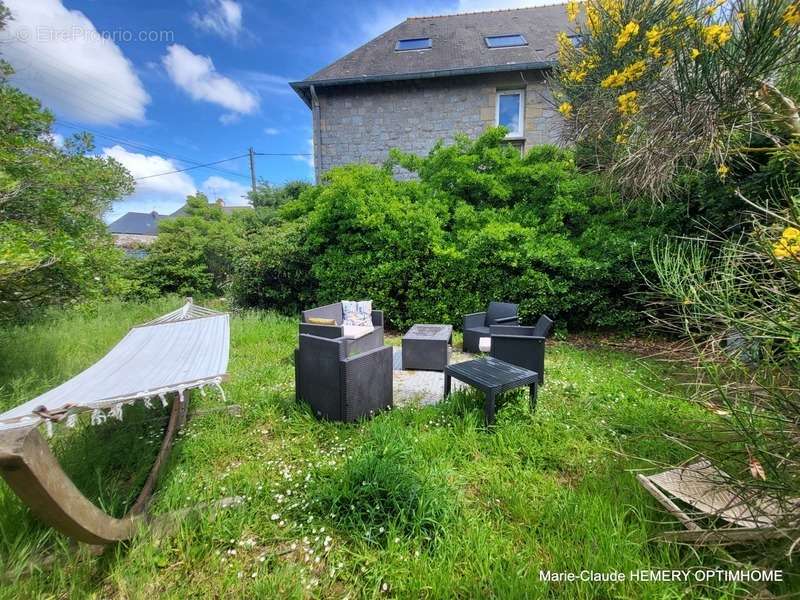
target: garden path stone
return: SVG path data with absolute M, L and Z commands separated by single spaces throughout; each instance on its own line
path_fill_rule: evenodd
M 398 407 L 418 403 L 423 406 L 437 404 L 442 400 L 444 385 L 444 372 L 434 371 L 412 370 L 402 370 L 401 347 L 395 347 L 393 355 L 393 389 L 394 405 Z M 450 361 L 452 363 L 461 362 L 475 358 L 474 355 L 453 349 Z M 454 379 L 453 384 L 453 391 L 463 388 L 468 386 Z

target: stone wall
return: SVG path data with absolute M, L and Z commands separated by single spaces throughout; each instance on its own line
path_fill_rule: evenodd
M 558 142 L 562 119 L 553 106 L 549 91 L 539 71 L 522 72 L 357 85 L 316 89 L 319 105 L 313 109 L 316 177 L 333 167 L 354 162 L 380 164 L 386 160 L 389 149 L 395 147 L 418 154 L 426 154 L 439 138 L 451 143 L 456 132 L 465 132 L 473 138 L 496 123 L 496 92 L 506 89 L 525 89 L 524 141 L 525 149 L 537 144 Z

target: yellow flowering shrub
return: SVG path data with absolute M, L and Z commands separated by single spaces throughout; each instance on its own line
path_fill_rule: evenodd
M 690 53 L 692 60 L 695 60 L 700 56 L 701 52 L 699 49 L 695 48 L 691 48 Z
M 558 109 L 563 116 L 568 119 L 572 116 L 573 108 L 572 103 L 566 102 L 561 103 Z
M 780 258 L 794 257 L 800 259 L 800 229 L 793 227 L 787 227 L 783 232 L 782 236 L 773 246 L 773 254 L 776 258 Z
M 783 21 L 790 26 L 800 26 L 800 2 L 793 2 L 787 9 L 783 17 Z
M 575 22 L 579 13 L 580 8 L 578 2 L 574 0 L 570 0 L 566 5 L 566 10 L 569 22 Z
M 730 40 L 732 36 L 732 30 L 730 25 L 726 23 L 720 24 L 714 23 L 703 28 L 703 38 L 706 45 L 713 50 L 718 49 Z
M 601 86 L 605 88 L 610 88 L 621 87 L 639 79 L 646 72 L 647 66 L 645 60 L 638 60 L 626 67 L 619 73 L 616 69 L 601 82 Z
M 619 112 L 625 115 L 630 115 L 639 112 L 639 106 L 637 101 L 638 97 L 638 92 L 634 90 L 617 97 Z
M 634 21 L 629 21 L 620 32 L 616 40 L 615 49 L 620 50 L 630 42 L 632 38 L 638 35 L 640 26 Z

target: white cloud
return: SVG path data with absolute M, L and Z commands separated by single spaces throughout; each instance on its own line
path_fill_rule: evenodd
M 243 70 L 236 73 L 240 80 L 245 82 L 248 88 L 255 90 L 263 94 L 295 95 L 289 83 L 291 79 L 265 72 L 248 70 Z
M 162 57 L 162 61 L 171 80 L 180 88 L 187 92 L 193 99 L 213 103 L 223 107 L 234 113 L 247 114 L 251 113 L 257 109 L 259 104 L 257 96 L 250 92 L 233 80 L 218 73 L 209 57 L 195 54 L 182 45 L 174 44 L 168 47 L 166 55 Z
M 238 113 L 223 113 L 219 118 L 220 123 L 223 125 L 229 125 L 234 124 L 240 121 L 241 117 Z
M 231 0 L 206 0 L 203 13 L 196 12 L 191 15 L 191 23 L 198 29 L 213 33 L 221 37 L 236 40 L 242 29 L 242 7 L 238 2 Z
M 280 133 L 279 129 L 271 127 L 269 127 L 264 129 L 264 133 L 267 135 L 272 136 L 277 135 Z
M 146 107 L 150 100 L 131 63 L 127 60 L 118 46 L 98 32 L 91 21 L 82 12 L 65 8 L 60 0 L 5 0 L 13 16 L 1 36 L 3 57 L 15 67 L 14 83 L 27 92 L 39 98 L 58 115 L 86 123 L 113 124 L 129 121 L 144 121 Z
M 102 150 L 104 156 L 113 158 L 120 162 L 131 174 L 134 178 L 149 177 L 136 181 L 136 190 L 134 196 L 141 198 L 148 196 L 152 196 L 169 200 L 183 199 L 188 195 L 195 193 L 196 187 L 191 177 L 186 173 L 172 173 L 155 177 L 150 176 L 177 170 L 181 167 L 171 160 L 155 155 L 146 155 L 129 151 L 118 145 Z
M 293 159 L 304 162 L 313 169 L 314 167 L 314 147 L 313 136 L 307 139 L 307 146 L 309 155 L 296 155 L 292 156 Z
M 216 175 L 208 178 L 201 184 L 201 191 L 206 194 L 210 202 L 214 202 L 217 198 L 222 198 L 226 205 L 245 205 L 249 203 L 245 196 L 250 188 L 237 182 Z

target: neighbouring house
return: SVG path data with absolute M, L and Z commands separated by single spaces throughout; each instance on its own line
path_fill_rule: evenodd
M 135 250 L 150 244 L 156 238 L 158 223 L 169 216 L 162 215 L 155 211 L 148 213 L 128 212 L 107 226 L 114 239 L 115 245 L 128 250 Z
M 475 137 L 489 127 L 501 124 L 509 128 L 508 141 L 524 150 L 536 144 L 559 141 L 562 120 L 553 103 L 544 77 L 557 61 L 557 33 L 571 31 L 563 4 L 538 7 L 408 19 L 302 81 L 290 84 L 312 111 L 315 171 L 317 179 L 330 168 L 353 162 L 384 163 L 391 148 L 425 155 L 440 138 L 450 142 L 458 131 Z
M 158 232 L 158 223 L 163 220 L 187 215 L 187 205 L 185 204 L 169 215 L 162 215 L 155 211 L 148 213 L 128 212 L 107 226 L 114 239 L 115 244 L 130 253 L 140 254 L 142 249 L 154 241 Z M 226 206 L 224 200 L 218 199 L 216 203 L 227 215 L 242 210 L 253 210 L 252 205 L 238 205 Z

